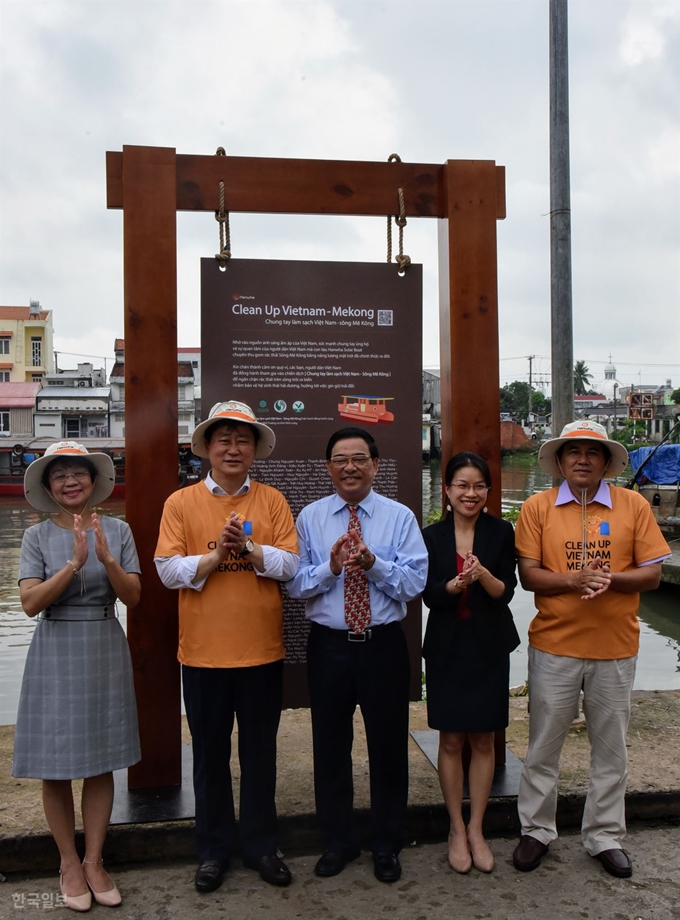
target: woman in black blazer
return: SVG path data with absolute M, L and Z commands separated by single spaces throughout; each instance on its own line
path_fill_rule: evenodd
M 509 692 L 509 654 L 520 642 L 508 604 L 516 586 L 513 525 L 486 513 L 486 498 L 492 482 L 486 461 L 474 453 L 462 452 L 450 459 L 445 474 L 447 502 L 445 518 L 423 530 L 429 557 L 429 571 L 423 600 L 430 609 L 423 648 L 426 665 L 428 724 L 440 732 L 438 767 L 441 788 L 450 818 L 448 862 L 456 872 L 468 873 L 473 865 L 481 871 L 492 872 L 495 860 L 483 836 L 482 825 L 494 773 L 494 733 L 508 726 Z M 470 821 L 466 830 L 462 815 L 464 769 L 461 755 L 467 737 L 470 743 L 471 759 L 468 774 Z

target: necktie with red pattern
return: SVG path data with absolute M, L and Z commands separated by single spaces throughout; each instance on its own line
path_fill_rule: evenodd
M 356 571 L 345 570 L 344 581 L 344 596 L 345 620 L 350 630 L 356 633 L 362 633 L 370 622 L 371 617 L 368 580 L 366 573 L 358 568 Z M 348 532 L 350 537 L 350 552 L 354 552 L 357 544 L 362 538 L 361 527 L 357 512 L 357 506 L 348 504 L 349 514 Z

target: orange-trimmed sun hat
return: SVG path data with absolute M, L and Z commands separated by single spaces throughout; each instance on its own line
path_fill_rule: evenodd
M 251 408 L 242 402 L 232 400 L 215 404 L 210 411 L 208 418 L 199 424 L 193 432 L 191 448 L 193 453 L 199 457 L 208 458 L 208 453 L 205 442 L 205 433 L 210 426 L 220 421 L 231 421 L 250 425 L 259 432 L 255 456 L 256 459 L 264 459 L 272 453 L 276 442 L 276 438 L 273 430 L 261 422 L 257 421 Z
M 540 448 L 538 456 L 539 464 L 546 473 L 555 477 L 565 477 L 559 465 L 556 454 L 563 444 L 576 440 L 592 440 L 602 444 L 608 449 L 611 459 L 605 471 L 605 477 L 615 477 L 624 471 L 628 463 L 628 453 L 625 447 L 618 442 L 609 439 L 605 428 L 598 423 L 588 419 L 584 419 L 567 424 L 563 429 L 560 437 L 546 441 Z
M 115 468 L 110 456 L 100 452 L 90 452 L 80 443 L 73 441 L 58 441 L 48 447 L 43 455 L 35 460 L 27 467 L 24 477 L 24 490 L 27 501 L 37 510 L 49 512 L 58 512 L 62 509 L 45 486 L 42 480 L 45 469 L 50 463 L 60 458 L 71 459 L 81 459 L 88 462 L 96 471 L 91 495 L 88 504 L 98 504 L 110 496 L 115 484 Z

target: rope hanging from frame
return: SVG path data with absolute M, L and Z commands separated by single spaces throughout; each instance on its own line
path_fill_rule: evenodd
M 411 262 L 410 256 L 404 254 L 403 249 L 403 240 L 404 228 L 407 222 L 405 215 L 405 208 L 403 188 L 398 186 L 398 216 L 394 217 L 395 223 L 399 229 L 399 252 L 395 257 L 395 261 L 398 263 L 400 275 L 404 273 L 407 267 Z M 387 215 L 387 261 L 389 264 L 392 260 L 392 215 Z M 393 162 L 402 162 L 398 154 L 391 154 L 388 158 L 388 163 Z
M 215 218 L 219 225 L 219 236 L 220 252 L 214 256 L 219 261 L 221 270 L 226 270 L 226 264 L 231 257 L 230 240 L 229 212 L 225 210 L 225 199 L 224 182 L 220 179 L 219 186 L 219 208 L 215 213 Z M 216 156 L 226 156 L 226 150 L 222 147 L 217 147 Z

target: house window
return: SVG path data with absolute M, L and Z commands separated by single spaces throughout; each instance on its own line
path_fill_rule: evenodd
M 32 382 L 35 382 L 42 383 L 43 379 L 43 375 L 41 374 L 32 374 Z
M 10 337 L 2 336 L 0 339 L 0 354 L 6 355 L 10 355 Z
M 1 371 L 0 372 L 0 382 L 10 382 L 10 378 L 11 372 L 8 370 L 3 370 Z
M 81 426 L 79 418 L 67 418 L 65 421 L 65 438 L 68 440 L 77 438 L 81 436 Z
M 0 411 L 0 435 L 9 435 L 10 431 L 10 411 Z
M 32 358 L 31 365 L 35 367 L 42 367 L 42 337 L 31 336 L 31 354 Z

